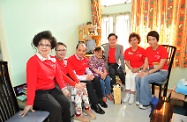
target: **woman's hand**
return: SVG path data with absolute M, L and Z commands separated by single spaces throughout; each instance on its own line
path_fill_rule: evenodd
M 70 93 L 67 89 L 63 89 L 62 91 L 65 97 L 66 96 L 68 98 L 69 98 L 71 94 Z
M 81 83 L 78 83 L 84 87 L 86 87 L 86 83 L 79 82 Z
M 150 73 L 146 72 L 141 72 L 137 75 L 141 78 L 142 78 L 148 75 Z
M 87 80 L 91 81 L 92 80 L 94 79 L 94 75 L 93 74 L 89 74 L 88 76 L 87 74 Z
M 86 86 L 80 83 L 78 83 L 75 85 L 75 89 L 76 87 L 77 89 L 82 91 L 85 87 Z
M 35 110 L 33 110 L 33 106 L 31 105 L 27 105 L 27 107 L 26 105 L 24 109 L 20 114 L 23 118 L 27 113 L 29 110 L 32 110 L 30 111 L 35 112 Z
M 106 77 L 106 74 L 102 73 L 100 76 L 102 80 L 103 78 L 103 81 Z
M 133 68 L 130 70 L 134 73 L 138 72 L 139 70 L 139 68 Z

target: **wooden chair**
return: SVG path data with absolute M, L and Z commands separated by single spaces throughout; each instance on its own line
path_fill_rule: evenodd
M 22 117 L 19 115 L 21 111 L 20 110 L 18 106 L 18 103 L 12 86 L 11 83 L 9 75 L 8 70 L 7 62 L 3 61 L 0 61 L 0 122 L 39 122 L 48 121 L 49 112 L 43 111 L 28 112 L 27 115 L 24 116 L 26 117 Z
M 155 86 L 159 86 L 159 99 L 161 97 L 162 89 L 164 91 L 163 94 L 164 97 L 166 97 L 167 93 L 169 79 L 171 70 L 175 55 L 176 49 L 176 47 L 168 45 L 163 45 L 161 46 L 165 47 L 168 53 L 168 57 L 167 61 L 168 65 L 168 74 L 167 78 L 164 82 L 156 83 L 151 83 L 152 85 L 152 93 L 154 96 L 155 92 Z

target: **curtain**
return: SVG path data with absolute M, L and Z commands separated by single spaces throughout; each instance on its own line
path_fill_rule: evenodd
M 186 32 L 187 25 L 187 7 L 185 1 L 187 0 L 132 0 L 132 10 L 131 23 L 132 31 L 135 32 L 139 33 L 141 37 L 141 41 L 140 45 L 143 47 L 147 47 L 148 45 L 146 38 L 147 33 L 152 30 L 156 30 L 160 35 L 159 44 L 164 44 L 173 45 L 177 47 L 177 51 L 176 53 L 174 66 L 185 68 L 183 67 L 187 67 L 187 30 Z
M 93 25 L 97 25 L 97 27 L 101 27 L 101 9 L 100 0 L 91 0 L 91 4 L 92 16 Z

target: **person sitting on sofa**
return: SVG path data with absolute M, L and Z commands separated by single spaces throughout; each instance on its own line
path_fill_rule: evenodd
M 145 49 L 139 46 L 138 44 L 140 43 L 141 39 L 139 35 L 139 34 L 132 32 L 129 36 L 129 42 L 131 46 L 132 47 L 127 48 L 124 53 L 124 58 L 126 65 L 129 68 L 126 70 L 125 91 L 125 96 L 123 100 L 123 102 L 128 102 L 129 104 L 133 104 L 135 100 L 136 84 L 135 79 L 136 75 L 140 72 L 143 67 L 145 56 Z
M 91 70 L 95 77 L 98 77 L 100 79 L 101 89 L 103 97 L 103 101 L 106 102 L 107 102 L 107 97 L 109 100 L 113 100 L 113 97 L 111 95 L 111 88 L 110 84 L 111 80 L 110 76 L 108 76 L 108 74 L 105 68 L 105 59 L 103 59 L 103 54 L 104 50 L 102 46 L 98 46 L 93 50 L 94 54 L 90 57 L 89 58 L 89 62 L 88 62 L 90 70 Z
M 81 42 L 82 43 L 78 43 L 76 47 L 76 53 L 71 56 L 68 58 L 68 62 L 76 75 L 81 82 L 86 83 L 88 94 L 89 99 L 91 103 L 91 107 L 96 113 L 103 114 L 105 113 L 104 110 L 102 110 L 98 104 L 102 105 L 101 106 L 106 108 L 107 106 L 107 105 L 102 99 L 101 88 L 99 78 L 94 77 L 93 73 L 90 70 L 88 66 L 88 60 L 85 56 L 86 52 L 86 48 L 85 44 Z
M 107 71 L 108 72 L 110 77 L 112 78 L 111 82 L 111 86 L 113 89 L 113 85 L 116 84 L 116 76 L 117 74 L 124 85 L 125 83 L 125 67 L 123 53 L 123 46 L 118 44 L 117 43 L 118 36 L 116 34 L 112 33 L 111 32 L 108 36 L 108 41 L 109 43 L 104 45 L 104 51 L 105 49 L 104 55 L 106 59 L 105 64 Z M 119 66 L 118 62 L 120 59 L 121 64 Z
M 75 112 L 74 119 L 77 120 L 85 122 L 89 122 L 90 121 L 87 117 L 82 114 L 82 100 L 84 103 L 84 107 L 83 111 L 93 119 L 97 118 L 96 117 L 96 116 L 92 111 L 90 107 L 89 101 L 88 99 L 88 95 L 85 83 L 80 83 L 80 82 L 77 78 L 77 77 L 74 73 L 70 66 L 66 57 L 67 46 L 64 43 L 60 42 L 59 41 L 55 47 L 56 56 L 55 57 L 59 66 L 63 73 L 63 76 L 64 80 L 68 85 L 68 89 L 70 89 L 71 97 L 71 101 L 74 102 L 75 106 Z
M 34 111 L 33 109 L 40 110 L 48 111 L 50 113 L 49 116 L 49 121 L 52 122 L 71 122 L 70 107 L 70 103 L 68 99 L 70 96 L 70 94 L 64 82 L 62 75 L 62 73 L 57 63 L 55 58 L 53 58 L 49 55 L 51 51 L 55 46 L 56 45 L 56 41 L 55 37 L 53 37 L 50 31 L 43 31 L 34 36 L 32 43 L 35 48 L 37 48 L 37 53 L 30 58 L 27 62 L 26 67 L 26 72 L 27 94 L 27 101 L 26 105 L 24 109 L 21 113 L 21 116 L 25 116 L 26 114 L 29 110 Z M 61 91 L 56 88 L 55 86 L 56 82 L 57 82 L 61 90 Z

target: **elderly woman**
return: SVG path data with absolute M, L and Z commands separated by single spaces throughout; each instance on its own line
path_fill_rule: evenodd
M 88 61 L 89 67 L 94 75 L 94 76 L 99 78 L 100 79 L 101 89 L 103 97 L 103 101 L 106 102 L 107 102 L 107 97 L 109 100 L 113 100 L 113 97 L 111 95 L 111 85 L 110 87 L 111 78 L 109 77 L 107 72 L 105 68 L 105 59 L 103 59 L 103 54 L 104 50 L 103 47 L 99 46 L 97 47 L 93 50 L 94 54 L 95 55 L 92 55 L 89 59 L 89 63 Z
M 37 49 L 37 53 L 30 58 L 27 63 L 26 68 L 27 93 L 27 103 L 24 109 L 21 114 L 22 116 L 26 116 L 25 115 L 29 110 L 34 111 L 33 109 L 37 109 L 42 110 L 49 111 L 50 114 L 49 117 L 50 122 L 71 122 L 70 109 L 70 103 L 67 97 L 71 97 L 69 92 L 66 88 L 62 75 L 62 73 L 57 63 L 55 58 L 53 58 L 49 55 L 51 51 L 55 46 L 56 44 L 56 40 L 52 35 L 50 31 L 44 31 L 39 33 L 33 38 L 33 44 Z M 56 81 L 60 87 L 61 91 L 57 90 L 55 86 L 55 85 Z
M 150 107 L 150 102 L 152 98 L 150 87 L 150 83 L 164 82 L 167 78 L 168 72 L 168 67 L 167 62 L 168 54 L 166 49 L 162 46 L 158 44 L 159 39 L 159 35 L 158 32 L 154 31 L 150 31 L 147 35 L 147 42 L 148 42 L 150 46 L 146 49 L 145 57 L 145 61 L 143 69 L 136 77 L 136 88 L 137 92 L 136 99 L 136 103 L 139 107 L 141 109 L 146 109 Z M 148 71 L 147 69 L 148 67 Z

